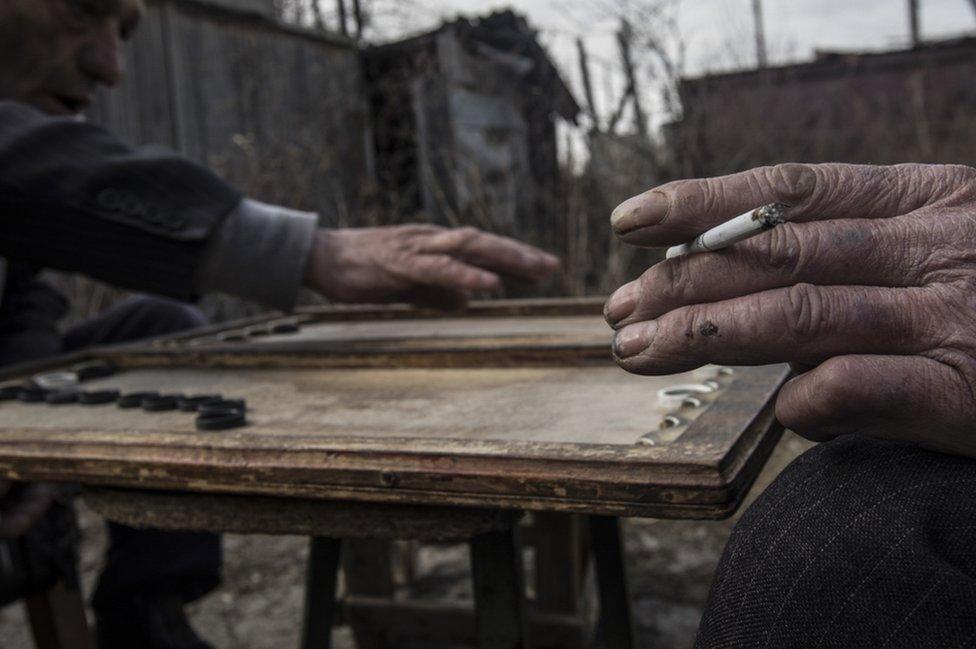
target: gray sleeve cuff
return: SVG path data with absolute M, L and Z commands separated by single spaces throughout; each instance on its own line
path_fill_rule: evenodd
M 195 286 L 198 293 L 222 292 L 258 302 L 279 310 L 287 311 L 293 309 L 298 291 L 302 283 L 315 232 L 318 226 L 316 215 L 267 204 L 244 198 L 214 233 L 208 243 L 195 278 Z

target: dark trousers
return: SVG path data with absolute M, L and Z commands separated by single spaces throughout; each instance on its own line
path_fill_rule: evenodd
M 177 593 L 187 601 L 197 599 L 216 587 L 220 581 L 221 552 L 219 535 L 199 533 L 179 533 L 137 529 L 110 523 L 108 527 L 110 544 L 93 601 L 96 612 L 103 614 L 124 610 L 134 597 L 159 593 Z M 155 337 L 206 325 L 206 319 L 200 311 L 186 304 L 150 297 L 136 297 L 120 304 L 60 336 L 49 330 L 31 330 L 5 337 L 0 344 L 0 361 L 4 364 L 26 361 L 98 345 L 126 342 Z
M 976 648 L 976 461 L 927 452 L 909 445 L 883 442 L 852 436 L 815 448 L 794 462 L 747 512 L 735 528 L 720 565 L 695 647 L 699 649 L 738 648 L 948 648 Z

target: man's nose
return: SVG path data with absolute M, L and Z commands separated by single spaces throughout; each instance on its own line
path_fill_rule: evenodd
M 109 25 L 102 29 L 83 45 L 79 55 L 79 65 L 82 72 L 96 82 L 111 87 L 118 85 L 123 79 L 125 71 L 124 44 L 118 33 L 116 25 Z

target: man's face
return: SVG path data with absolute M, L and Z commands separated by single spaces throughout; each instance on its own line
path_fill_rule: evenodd
M 134 30 L 144 10 L 142 0 L 0 0 L 0 99 L 10 99 L 29 104 L 49 114 L 62 115 L 77 115 L 91 103 L 96 85 L 114 86 L 120 82 L 124 73 L 123 45 Z

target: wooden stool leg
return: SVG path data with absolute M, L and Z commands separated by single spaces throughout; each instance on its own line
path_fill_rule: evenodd
M 635 635 L 629 590 L 626 573 L 619 518 L 613 517 L 592 516 L 590 520 L 592 547 L 596 566 L 600 603 L 600 631 L 606 649 L 633 649 L 635 645 Z
M 529 649 L 524 586 L 522 572 L 522 560 L 514 529 L 488 533 L 474 537 L 470 542 L 471 559 L 475 602 L 476 632 L 480 649 Z
M 336 607 L 336 593 L 341 547 L 341 540 L 322 537 L 312 537 L 310 541 L 310 549 L 307 570 L 302 632 L 300 649 L 329 649 L 331 645 L 331 636 Z
M 585 578 L 587 548 L 582 538 L 586 530 L 581 516 L 572 514 L 536 512 L 533 517 L 536 576 L 536 603 L 540 611 L 573 614 L 581 612 Z
M 37 649 L 90 649 L 93 645 L 88 628 L 82 596 L 79 590 L 59 582 L 47 592 L 27 598 L 25 602 L 34 641 Z
M 343 562 L 347 596 L 351 598 L 364 597 L 390 603 L 394 601 L 396 589 L 393 578 L 392 553 L 392 542 L 385 540 L 355 540 L 346 541 Z M 356 645 L 359 649 L 392 649 L 396 645 L 390 638 L 397 635 L 398 629 L 388 624 L 379 623 L 375 617 L 361 610 L 345 608 L 345 619 L 353 631 Z

